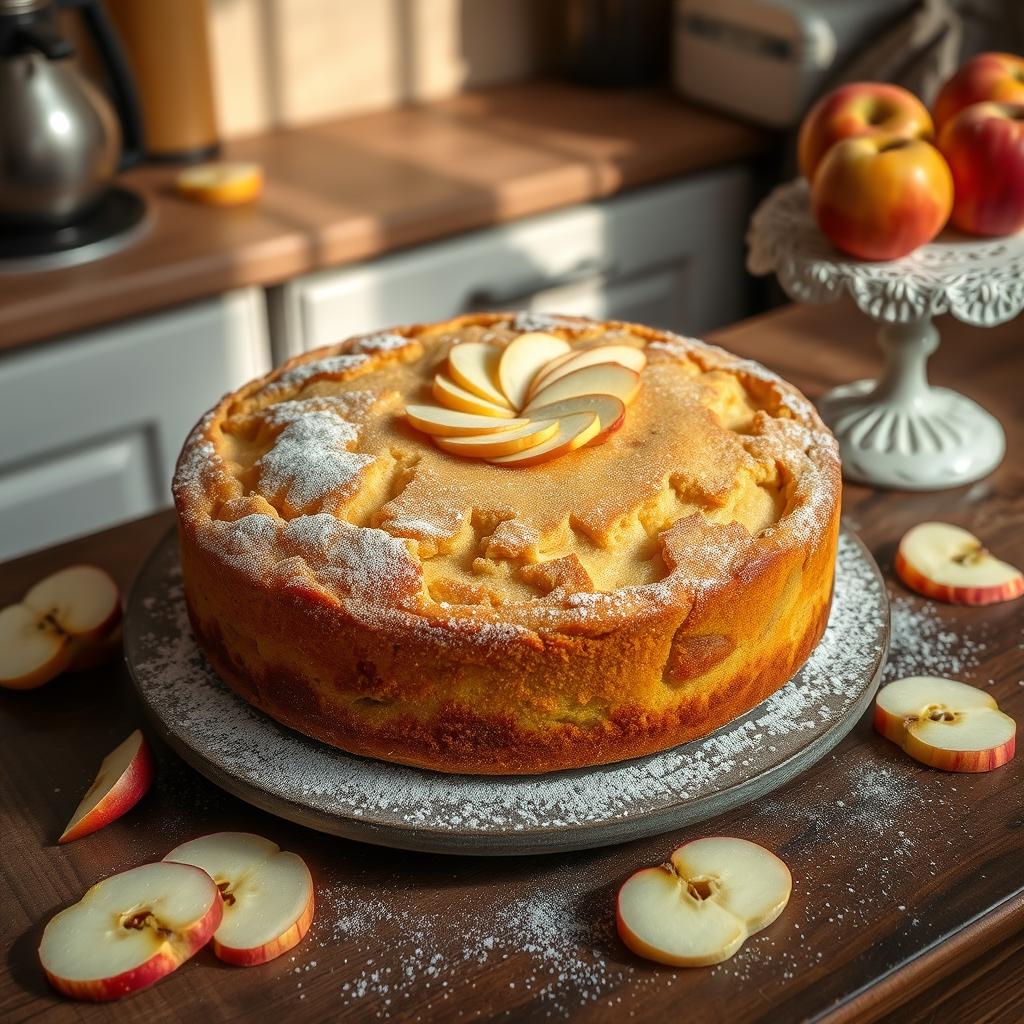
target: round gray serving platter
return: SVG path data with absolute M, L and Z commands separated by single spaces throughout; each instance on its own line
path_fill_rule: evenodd
M 125 632 L 126 659 L 136 687 L 156 731 L 196 770 L 238 798 L 273 814 L 321 831 L 375 844 L 420 851 L 468 855 L 526 855 L 585 849 L 648 837 L 702 821 L 759 798 L 812 766 L 850 731 L 875 694 L 888 649 L 890 617 L 885 585 L 870 554 L 856 536 L 845 530 L 840 535 L 832 610 L 826 632 L 804 667 L 772 697 L 710 735 L 667 751 L 616 764 L 538 776 L 498 777 L 443 774 L 349 755 L 283 727 L 236 696 L 206 664 L 189 627 L 174 533 L 161 541 L 140 573 L 129 600 Z

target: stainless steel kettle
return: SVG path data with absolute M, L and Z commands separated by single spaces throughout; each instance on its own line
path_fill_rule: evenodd
M 118 169 L 138 160 L 141 154 L 141 126 L 137 96 L 119 44 L 98 0 L 0 0 L 0 225 L 15 227 L 63 226 L 85 216 L 105 193 Z M 74 50 L 57 28 L 56 14 L 58 7 L 75 7 L 81 14 L 106 72 L 117 109 L 75 66 L 71 59 Z

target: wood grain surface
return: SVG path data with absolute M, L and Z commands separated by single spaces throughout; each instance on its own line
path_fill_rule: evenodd
M 54 842 L 102 756 L 141 720 L 124 671 L 116 668 L 58 681 L 35 693 L 0 695 L 0 846 L 3 971 L 0 981 L 0 1020 L 243 1021 L 278 1018 L 290 1021 L 635 1020 L 790 1024 L 798 1021 L 1001 1022 L 1020 1021 L 1024 904 L 1024 756 L 988 775 L 948 775 L 917 765 L 872 731 L 867 715 L 831 756 L 779 791 L 700 827 L 599 851 L 524 859 L 478 860 L 393 852 L 323 836 L 272 818 L 221 793 L 161 748 L 156 787 L 133 812 L 94 835 L 62 848 Z M 306 858 L 317 882 L 318 917 L 302 945 L 276 962 L 254 969 L 227 968 L 205 951 L 153 989 L 103 1008 L 65 1002 L 47 989 L 34 953 L 47 918 L 108 873 L 156 858 L 185 838 L 226 827 L 259 831 Z M 1021 387 L 1024 382 L 1024 328 L 1015 324 L 983 332 L 942 321 L 944 344 L 932 362 L 935 381 L 960 388 L 999 416 L 1008 432 L 1008 458 L 992 477 L 959 491 L 910 494 L 847 488 L 846 519 L 861 533 L 889 578 L 896 614 L 893 657 L 898 665 L 955 673 L 992 693 L 1018 722 L 1024 722 L 1024 657 L 1021 603 L 977 609 L 941 608 L 910 596 L 890 575 L 894 545 L 905 528 L 923 519 L 942 518 L 975 529 L 1002 557 L 1024 563 Z M 612 924 L 614 891 L 633 869 L 662 861 L 676 843 L 712 832 L 760 841 L 786 859 L 796 879 L 793 900 L 778 921 L 722 966 L 690 970 L 661 968 L 636 958 L 617 941 Z M 869 324 L 845 306 L 775 312 L 720 333 L 714 340 L 777 369 L 811 394 L 878 368 Z M 14 600 L 37 576 L 76 559 L 95 560 L 127 584 L 170 518 L 157 516 L 0 567 L 0 603 Z
M 0 350 L 219 293 L 243 285 L 271 285 L 311 270 L 376 256 L 397 248 L 613 194 L 620 190 L 750 157 L 766 149 L 768 135 L 729 118 L 701 111 L 663 92 L 591 90 L 555 82 L 502 86 L 431 104 L 266 134 L 228 144 L 224 158 L 256 161 L 264 167 L 267 185 L 259 202 L 234 208 L 203 206 L 177 196 L 171 188 L 177 169 L 151 165 L 123 175 L 122 184 L 141 191 L 152 204 L 155 221 L 147 236 L 123 252 L 73 268 L 26 274 L 0 274 Z

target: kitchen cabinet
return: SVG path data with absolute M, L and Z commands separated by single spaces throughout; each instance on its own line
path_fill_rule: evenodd
M 0 449 L 0 560 L 142 515 L 170 504 L 169 485 L 178 453 L 192 424 L 225 392 L 270 368 L 270 352 L 264 296 L 261 289 L 248 288 L 162 313 L 63 338 L 0 358 L 0 423 L 4 440 Z
M 473 310 L 514 309 L 632 320 L 695 335 L 742 317 L 747 312 L 743 238 L 752 201 L 752 175 L 747 167 L 731 166 L 449 239 L 346 267 L 304 275 L 272 290 L 269 301 L 277 360 L 382 326 L 442 319 Z

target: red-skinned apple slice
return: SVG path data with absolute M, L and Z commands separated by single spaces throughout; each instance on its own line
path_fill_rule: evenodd
M 210 835 L 182 844 L 167 854 L 165 860 L 195 865 L 209 874 L 222 894 L 225 905 L 223 919 L 213 936 L 213 950 L 221 960 L 241 966 L 252 966 L 268 962 L 297 945 L 309 929 L 314 913 L 314 889 L 309 871 L 303 860 L 293 853 L 282 852 L 275 843 L 253 834 L 224 832 Z
M 500 407 L 506 407 L 511 405 L 498 384 L 498 373 L 501 351 L 494 346 L 477 342 L 467 342 L 453 346 L 448 355 L 448 365 L 449 373 L 456 383 L 470 392 Z
M 566 416 L 558 421 L 558 432 L 543 443 L 513 454 L 493 457 L 488 460 L 492 464 L 509 467 L 524 468 L 549 461 L 585 445 L 599 433 L 601 424 L 598 415 L 591 411 Z
M 41 580 L 27 592 L 21 602 L 0 611 L 0 686 L 17 689 L 29 689 L 42 685 L 66 669 L 88 665 L 89 654 L 112 635 L 120 622 L 121 608 L 117 586 L 106 572 L 92 566 L 80 565 L 67 568 Z
M 539 445 L 555 435 L 558 430 L 558 419 L 537 419 L 522 427 L 507 431 L 483 434 L 471 437 L 449 438 L 435 437 L 435 444 L 440 448 L 452 454 L 468 457 L 479 458 L 511 454 Z
M 1024 594 L 1024 577 L 1020 570 L 996 558 L 986 550 L 979 539 L 969 532 L 953 525 L 939 522 L 926 522 L 913 527 L 901 539 L 895 560 L 895 572 L 906 585 L 924 596 L 956 604 L 983 605 L 1015 599 Z
M 423 405 L 408 405 L 405 410 L 406 417 L 411 425 L 422 432 L 435 436 L 446 437 L 472 436 L 492 432 L 502 432 L 527 425 L 531 421 L 526 418 L 516 418 L 510 419 L 491 416 L 483 416 L 460 412 L 448 408 Z
M 948 771 L 978 773 L 1000 767 L 1014 756 L 1016 724 L 1013 719 L 998 709 L 996 701 L 988 694 L 968 684 L 939 677 L 909 677 L 889 684 L 880 690 L 876 699 L 874 725 L 879 733 L 904 749 L 907 754 L 926 765 Z
M 58 842 L 65 843 L 81 838 L 96 831 L 125 814 L 143 797 L 150 787 L 154 774 L 154 765 L 151 752 L 141 732 L 136 730 L 104 759 L 94 781 L 82 799 Z
M 571 346 L 565 341 L 552 335 L 541 332 L 527 332 L 519 336 L 507 345 L 501 354 L 498 369 L 498 383 L 513 408 L 522 408 L 534 378 L 553 360 L 571 353 Z
M 504 419 L 518 418 L 512 410 L 495 404 L 462 387 L 441 372 L 434 376 L 433 387 L 433 395 L 437 401 L 453 410 L 478 415 Z
M 607 362 L 616 363 L 640 373 L 646 365 L 647 359 L 642 349 L 625 345 L 606 345 L 574 352 L 566 359 L 547 369 L 538 376 L 531 388 L 531 395 L 542 388 L 571 372 L 588 366 Z
M 215 883 L 206 872 L 186 864 L 160 862 L 144 865 L 107 878 L 90 888 L 79 902 L 56 915 L 46 926 L 39 949 L 40 960 L 49 982 L 62 993 L 78 999 L 100 1001 L 116 999 L 152 985 L 188 959 L 210 939 L 222 919 L 223 903 Z
M 622 400 L 612 395 L 601 394 L 580 396 L 563 400 L 531 410 L 530 415 L 535 418 L 562 418 L 569 415 L 585 412 L 593 412 L 598 415 L 600 422 L 599 432 L 588 442 L 588 446 L 595 446 L 604 442 L 610 434 L 621 427 L 625 419 L 626 408 Z
M 535 393 L 523 412 L 531 415 L 534 410 L 558 401 L 584 395 L 608 394 L 618 397 L 627 407 L 636 395 L 640 385 L 640 376 L 636 371 L 615 363 L 600 363 L 576 370 L 541 388 Z
M 616 915 L 619 934 L 626 945 L 640 956 L 674 966 L 708 966 L 732 957 L 748 937 L 773 923 L 788 903 L 793 883 L 788 867 L 778 857 L 756 844 L 732 837 L 711 837 L 690 842 L 674 850 L 667 864 L 641 870 L 630 877 L 619 890 Z

